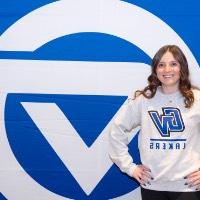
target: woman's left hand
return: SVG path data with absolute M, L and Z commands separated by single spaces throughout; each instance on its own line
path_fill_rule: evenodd
M 185 177 L 186 179 L 186 185 L 188 185 L 190 187 L 194 187 L 197 189 L 195 190 L 200 190 L 200 169 L 199 169 L 196 171 L 191 173 Z

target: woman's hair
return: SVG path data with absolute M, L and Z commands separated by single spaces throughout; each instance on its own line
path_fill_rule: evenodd
M 162 57 L 167 51 L 172 53 L 175 59 L 180 65 L 181 69 L 180 70 L 180 76 L 179 89 L 184 98 L 185 108 L 189 108 L 193 105 L 194 101 L 194 95 L 191 88 L 192 88 L 189 78 L 189 74 L 188 63 L 186 58 L 182 51 L 178 46 L 174 45 L 166 45 L 159 49 L 155 56 L 153 57 L 151 66 L 152 66 L 151 74 L 148 78 L 148 86 L 147 86 L 142 90 L 137 90 L 135 93 L 135 98 L 139 95 L 141 94 L 148 99 L 153 98 L 157 90 L 158 86 L 161 86 L 161 83 L 157 76 L 156 71 L 158 65 Z

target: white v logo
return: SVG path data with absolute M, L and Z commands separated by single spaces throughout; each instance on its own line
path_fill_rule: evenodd
M 25 109 L 39 129 L 49 143 L 53 148 L 64 164 L 69 170 L 88 196 L 96 186 L 112 165 L 108 155 L 108 132 L 109 126 L 108 124 L 90 148 L 89 149 L 84 142 L 68 120 L 63 113 L 55 103 L 28 103 L 22 102 L 22 104 Z M 90 176 L 88 176 L 88 172 L 90 172 Z

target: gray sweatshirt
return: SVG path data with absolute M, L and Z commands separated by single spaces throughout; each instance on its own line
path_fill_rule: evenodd
M 184 99 L 180 92 L 178 92 L 171 94 L 163 94 L 159 87 L 153 99 L 148 99 L 141 95 L 134 100 L 130 99 L 125 103 L 115 119 L 111 129 L 109 141 L 110 141 L 110 156 L 114 163 L 124 172 L 131 176 L 136 166 L 131 155 L 128 153 L 128 133 L 131 133 L 134 128 L 140 126 L 140 131 L 138 139 L 138 146 L 142 164 L 143 164 L 151 169 L 151 173 L 154 179 L 150 181 L 151 185 L 147 184 L 144 188 L 161 191 L 178 191 L 182 192 L 187 191 L 195 191 L 196 187 L 189 188 L 186 184 L 184 177 L 200 168 L 200 91 L 196 90 L 193 90 L 195 99 L 193 106 L 190 108 L 185 108 Z

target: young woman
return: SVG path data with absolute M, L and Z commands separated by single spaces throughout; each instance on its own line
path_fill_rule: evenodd
M 174 45 L 167 45 L 158 50 L 152 61 L 152 72 L 148 79 L 149 84 L 141 91 L 137 91 L 132 99 L 130 99 L 124 104 L 122 109 L 114 121 L 110 134 L 110 156 L 113 161 L 121 170 L 137 180 L 141 186 L 142 200 L 200 200 L 200 115 L 200 91 L 192 87 L 189 78 L 189 72 L 187 60 L 180 48 Z M 139 151 L 142 165 L 136 165 L 128 151 L 128 138 L 127 133 L 138 126 L 141 126 L 138 141 Z

